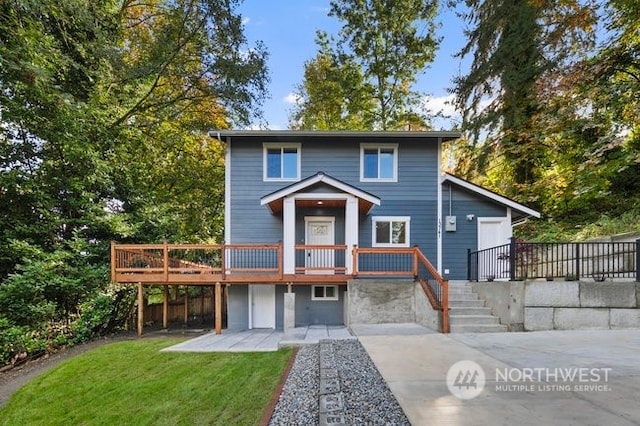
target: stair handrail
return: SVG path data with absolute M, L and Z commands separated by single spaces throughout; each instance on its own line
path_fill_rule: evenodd
M 433 308 L 442 311 L 442 333 L 449 333 L 449 309 L 448 280 L 444 279 L 418 247 L 414 247 L 415 251 L 416 264 L 421 263 L 426 269 L 434 280 L 440 287 L 440 298 L 438 295 L 431 287 L 428 277 L 420 276 L 418 267 L 416 267 L 416 277 L 430 302 Z

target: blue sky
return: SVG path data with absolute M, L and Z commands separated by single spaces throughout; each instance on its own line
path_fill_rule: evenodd
M 264 106 L 264 115 L 270 129 L 287 129 L 288 113 L 292 107 L 294 87 L 302 82 L 304 62 L 312 58 L 316 52 L 315 38 L 316 30 L 320 29 L 332 34 L 337 34 L 341 25 L 337 19 L 328 17 L 329 0 L 244 0 L 237 10 L 243 17 L 245 27 L 244 32 L 251 46 L 259 39 L 264 43 L 269 53 L 268 65 L 271 79 L 269 89 L 271 98 L 267 100 Z M 443 38 L 434 63 L 420 76 L 416 89 L 429 95 L 425 100 L 425 105 L 432 110 L 449 109 L 444 103 L 448 97 L 447 88 L 451 86 L 452 78 L 464 70 L 459 59 L 451 56 L 464 45 L 462 22 L 450 11 L 444 11 L 438 18 L 441 24 L 437 35 Z M 449 122 L 440 120 L 433 123 L 437 130 L 450 128 Z

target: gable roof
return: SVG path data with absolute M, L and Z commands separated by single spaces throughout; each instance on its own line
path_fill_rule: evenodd
M 282 202 L 283 198 L 292 194 L 305 190 L 318 183 L 322 183 L 336 189 L 341 192 L 349 194 L 358 198 L 360 211 L 366 214 L 376 205 L 380 205 L 381 199 L 372 194 L 325 174 L 323 171 L 318 173 L 267 195 L 261 198 L 261 205 L 267 205 L 273 213 L 278 213 L 282 208 Z
M 511 209 L 517 214 L 512 217 L 515 219 L 523 219 L 529 217 L 541 218 L 541 214 L 537 211 L 506 197 L 500 195 L 494 192 L 448 173 L 445 173 L 441 179 L 441 183 L 449 182 L 477 195 L 495 202 Z

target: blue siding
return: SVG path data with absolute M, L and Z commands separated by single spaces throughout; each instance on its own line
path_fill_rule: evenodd
M 329 140 L 317 139 L 294 141 L 301 143 L 301 179 L 308 177 L 321 171 L 335 178 L 373 194 L 382 200 L 381 205 L 373 208 L 369 216 L 360 218 L 360 246 L 371 247 L 371 216 L 411 216 L 411 245 L 419 245 L 429 258 L 435 260 L 436 246 L 437 183 L 438 179 L 436 141 L 423 140 L 419 141 L 386 139 L 376 139 L 376 143 L 398 143 L 398 182 L 360 182 L 360 143 L 374 142 L 367 140 L 339 143 Z M 231 207 L 231 243 L 272 243 L 282 240 L 282 215 L 272 215 L 266 207 L 260 205 L 260 198 L 289 185 L 292 182 L 263 182 L 263 142 L 279 142 L 273 139 L 267 140 L 234 139 L 231 143 Z M 330 209 L 311 214 L 344 217 L 344 209 Z M 296 238 L 298 244 L 304 237 L 303 215 L 299 214 Z M 337 234 L 336 243 L 343 242 L 344 235 Z M 340 230 L 343 226 L 336 222 L 336 230 Z
M 227 317 L 227 328 L 234 330 L 243 330 L 248 328 L 248 286 L 230 286 L 228 288 Z
M 339 325 L 343 325 L 343 302 L 346 295 L 346 286 L 338 286 L 338 292 L 339 296 L 337 301 L 311 301 L 311 292 L 312 286 L 296 286 L 292 289 L 295 294 L 295 320 L 296 326 L 304 326 L 316 324 Z
M 311 301 L 311 292 L 312 286 L 304 286 L 294 286 L 292 290 L 296 295 L 296 302 L 295 314 L 296 326 L 302 326 L 316 324 L 343 325 L 343 302 L 346 295 L 347 286 L 338 286 L 339 301 Z M 241 330 L 248 329 L 248 286 L 230 286 L 228 304 L 228 329 Z M 284 295 L 288 289 L 286 285 L 276 285 L 276 329 L 284 329 Z
M 443 261 L 442 270 L 449 269 L 450 273 L 444 278 L 453 279 L 467 279 L 467 250 L 476 250 L 478 243 L 478 217 L 506 217 L 506 207 L 468 192 L 452 184 L 451 199 L 451 214 L 457 218 L 456 232 L 444 232 L 443 224 Z M 443 185 L 443 216 L 449 216 L 449 183 Z M 474 220 L 470 221 L 465 220 L 468 214 L 474 214 Z

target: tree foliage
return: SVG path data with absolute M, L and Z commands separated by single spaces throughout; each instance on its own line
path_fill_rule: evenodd
M 247 124 L 262 116 L 258 108 L 265 98 L 267 77 L 265 48 L 260 44 L 247 46 L 239 16 L 234 12 L 237 0 L 100 0 L 88 2 L 84 0 L 8 0 L 0 3 L 0 207 L 0 315 L 9 321 L 8 329 L 77 318 L 83 305 L 97 296 L 109 280 L 104 272 L 110 239 L 151 242 L 216 240 L 221 236 L 224 180 L 223 147 L 206 133 L 208 129 Z
M 299 88 L 299 105 L 292 115 L 292 127 L 313 128 L 317 126 L 329 128 L 374 129 L 385 130 L 400 127 L 408 114 L 414 111 L 420 96 L 413 88 L 417 76 L 433 61 L 438 42 L 435 36 L 434 18 L 437 11 L 437 1 L 414 0 L 401 2 L 384 0 L 342 0 L 331 2 L 330 14 L 344 23 L 337 40 L 330 39 L 326 33 L 319 32 L 318 39 L 319 51 L 316 57 L 305 64 L 305 80 Z M 316 120 L 316 112 L 324 116 Z
M 468 32 L 468 42 L 460 55 L 473 55 L 474 60 L 469 73 L 456 79 L 454 88 L 471 140 L 469 144 L 457 146 L 458 172 L 471 176 L 488 186 L 540 208 L 549 220 L 571 222 L 571 227 L 591 221 L 598 222 L 601 215 L 611 217 L 638 209 L 640 146 L 638 141 L 639 105 L 639 9 L 635 1 L 612 0 L 604 4 L 571 0 L 506 2 L 493 0 L 485 2 L 465 1 L 470 10 L 464 15 L 472 28 Z
M 516 1 L 496 0 L 486 1 L 466 0 L 467 10 L 462 15 L 472 27 L 467 32 L 467 43 L 458 55 L 462 57 L 472 55 L 474 60 L 468 73 L 455 79 L 454 86 L 458 107 L 463 113 L 463 128 L 469 131 L 472 141 L 477 144 L 481 136 L 487 138 L 479 164 L 481 168 L 487 166 L 487 160 L 493 156 L 502 156 L 510 169 L 509 181 L 515 184 L 511 188 L 521 191 L 539 178 L 540 169 L 544 167 L 544 151 L 543 136 L 536 124 L 537 117 L 542 113 L 545 91 L 554 85 L 558 70 L 570 59 L 589 49 L 593 34 L 592 30 L 594 17 L 592 8 L 574 0 L 545 1 L 520 0 Z

